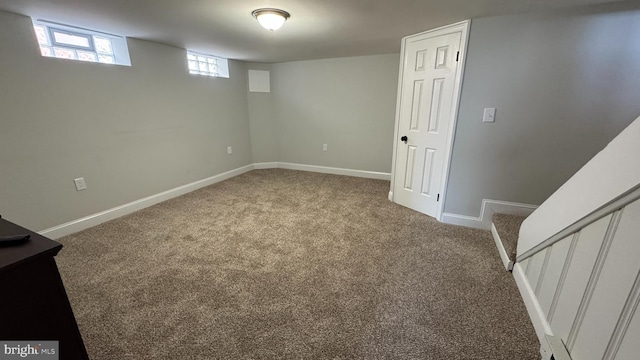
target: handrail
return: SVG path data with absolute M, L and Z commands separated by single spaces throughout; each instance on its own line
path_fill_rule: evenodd
M 517 255 L 516 262 L 521 262 L 545 249 L 550 246 L 596 221 L 622 208 L 640 198 L 640 183 L 633 188 L 609 202 L 577 221 L 557 233 L 529 250 L 518 256 Z
M 610 142 L 536 209 L 523 223 L 519 232 L 517 260 L 520 261 L 561 239 L 572 231 L 576 231 L 587 224 L 596 220 L 608 211 L 613 211 L 616 206 L 622 206 L 616 200 L 626 199 L 640 184 L 640 168 L 637 164 L 637 155 L 640 151 L 640 116 Z

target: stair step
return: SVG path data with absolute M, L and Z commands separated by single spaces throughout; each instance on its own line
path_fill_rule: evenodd
M 517 250 L 517 243 L 520 227 L 522 223 L 526 218 L 525 216 L 520 216 L 495 213 L 492 218 L 494 237 L 497 245 L 501 253 L 501 257 L 507 270 L 511 270 L 512 266 L 515 262 Z M 501 244 L 502 249 L 499 248 Z

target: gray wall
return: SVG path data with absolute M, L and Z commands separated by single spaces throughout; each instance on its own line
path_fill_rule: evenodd
M 132 67 L 112 66 L 40 57 L 30 18 L 0 12 L 0 171 L 0 215 L 27 227 L 40 230 L 107 209 L 248 164 L 252 162 L 247 104 L 246 67 L 244 63 L 230 61 L 230 79 L 196 77 L 187 74 L 185 50 L 150 42 L 129 39 Z M 84 176 L 89 189 L 76 193 L 72 179 Z M 226 155 L 227 145 L 233 146 L 233 155 Z
M 150 42 L 129 39 L 133 67 L 107 66 L 40 57 L 29 18 L 0 12 L 0 215 L 38 231 L 254 162 L 276 161 L 384 172 L 390 172 L 398 74 L 399 54 L 268 64 L 252 64 L 230 61 L 231 79 L 191 77 L 186 71 L 184 50 Z M 570 10 L 564 13 L 482 18 L 473 20 L 445 212 L 478 216 L 482 198 L 538 204 L 545 199 L 640 113 L 640 45 L 640 13 L 627 3 Z M 247 68 L 271 70 L 272 93 L 247 93 Z M 483 107 L 498 107 L 495 125 L 481 123 Z M 90 189 L 76 193 L 71 179 L 84 176 Z M 228 144 L 235 148 L 232 156 L 225 154 Z M 321 144 L 328 143 L 329 151 L 323 153 Z
M 482 198 L 536 204 L 541 203 L 640 114 L 640 11 L 631 11 L 633 4 L 622 4 L 584 8 L 553 14 L 538 14 L 474 19 L 472 25 L 445 209 L 448 213 L 479 216 Z M 497 107 L 496 123 L 482 124 L 483 107 Z
M 382 55 L 280 63 L 272 64 L 271 86 L 276 118 L 278 160 L 284 162 L 382 172 L 391 172 L 392 145 L 399 63 L 399 54 Z M 321 146 L 328 143 L 328 152 L 323 152 Z
M 253 159 L 255 163 L 272 162 L 278 161 L 278 133 L 276 123 L 276 117 L 272 92 L 267 93 L 257 92 L 248 92 L 248 108 L 250 119 L 250 125 Z M 261 63 L 248 63 L 247 68 L 253 70 L 272 71 L 272 65 Z M 274 74 L 270 73 L 271 79 Z

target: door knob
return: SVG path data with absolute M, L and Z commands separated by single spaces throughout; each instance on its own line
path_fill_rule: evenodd
M 401 142 L 402 141 L 406 144 L 407 144 L 408 138 L 407 136 L 402 136 L 401 138 Z

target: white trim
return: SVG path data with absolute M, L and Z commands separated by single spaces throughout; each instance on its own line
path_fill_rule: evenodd
M 553 319 L 562 290 L 566 281 L 567 276 L 569 268 L 573 258 L 579 237 L 580 232 L 576 232 L 578 233 L 573 234 L 569 248 L 566 256 L 564 262 L 560 277 L 557 284 L 551 304 L 549 310 L 547 314 L 547 321 L 551 323 Z
M 444 212 L 440 221 L 447 224 L 456 225 L 479 229 L 488 230 L 490 229 L 490 223 L 486 225 L 483 222 L 481 218 L 477 217 L 448 213 Z
M 574 320 L 566 340 L 567 350 L 572 351 L 576 340 L 592 299 L 606 261 L 608 257 L 610 249 L 621 220 L 624 208 L 613 213 L 608 225 L 603 241 L 585 289 Z
M 545 252 L 545 256 L 543 262 L 542 268 L 541 268 L 539 277 L 538 278 L 536 286 L 535 291 L 536 296 L 539 296 L 541 287 L 543 282 L 544 282 L 544 278 L 546 274 L 551 255 L 552 255 L 553 247 L 548 247 Z
M 453 25 L 452 27 L 461 27 L 462 33 L 460 47 L 460 53 L 459 64 L 456 75 L 456 81 L 454 83 L 454 95 L 453 99 L 451 121 L 449 127 L 449 132 L 445 149 L 445 160 L 442 174 L 441 189 L 440 191 L 441 197 L 435 218 L 442 222 L 444 210 L 444 205 L 446 201 L 449 175 L 452 158 L 453 148 L 458 116 L 464 78 L 464 70 L 466 63 L 466 56 L 468 48 L 467 44 L 470 34 L 471 20 L 466 20 Z
M 318 166 L 298 164 L 273 162 L 259 163 L 251 164 L 197 181 L 137 200 L 78 219 L 40 231 L 39 234 L 54 239 L 75 233 L 134 212 L 156 204 L 216 183 L 245 173 L 255 169 L 266 169 L 279 168 L 349 176 L 385 180 L 389 180 L 391 175 L 388 173 Z
M 545 248 L 550 246 L 596 221 L 633 202 L 640 199 L 640 185 L 637 185 L 631 190 L 577 221 L 551 237 L 541 242 L 518 256 L 517 261 L 523 260 L 534 255 Z
M 365 178 L 384 180 L 390 180 L 392 174 L 388 173 L 350 169 L 340 168 L 319 166 L 278 162 L 278 168 L 294 170 L 306 171 L 330 174 L 338 175 L 342 175 Z
M 395 183 L 396 161 L 399 131 L 400 121 L 400 104 L 402 97 L 402 91 L 404 78 L 403 74 L 407 59 L 405 55 L 405 46 L 407 42 L 416 37 L 421 37 L 426 34 L 437 36 L 459 31 L 461 32 L 459 65 L 456 70 L 453 93 L 454 91 L 451 116 L 444 153 L 445 159 L 442 171 L 442 176 L 440 188 L 441 201 L 438 202 L 435 217 L 439 221 L 443 222 L 444 210 L 449 172 L 451 161 L 455 131 L 457 125 L 457 121 L 466 60 L 467 47 L 470 32 L 471 20 L 465 20 L 456 23 L 429 30 L 403 38 L 401 42 L 401 58 L 399 70 L 399 75 L 396 112 L 394 132 L 392 165 L 390 200 L 393 201 L 393 192 Z
M 253 165 L 254 169 L 269 169 L 278 168 L 278 162 L 264 162 L 262 163 L 254 163 Z
M 515 280 L 536 333 L 540 342 L 543 341 L 545 334 L 553 335 L 551 328 L 537 299 L 519 263 L 515 263 L 512 274 Z
M 620 317 L 605 351 L 604 360 L 615 360 L 618 351 L 624 340 L 630 325 L 634 318 L 640 303 L 640 272 L 638 272 L 636 279 L 621 313 Z
M 491 231 L 495 243 L 504 266 L 507 271 L 511 271 L 513 269 L 514 261 L 510 260 L 508 255 L 500 238 L 496 228 L 492 222 L 491 227 Z
M 528 277 L 530 273 L 530 270 L 532 266 L 533 261 L 529 259 L 527 259 L 526 268 L 524 273 L 525 277 L 529 278 Z
M 404 55 L 405 53 L 405 42 L 404 38 L 401 42 L 401 52 L 400 50 L 401 57 L 399 65 L 399 74 L 397 94 L 396 105 L 396 109 L 394 129 L 394 133 L 392 153 L 392 162 L 390 183 L 389 200 L 394 202 L 393 191 L 394 191 L 396 162 L 397 151 L 399 136 L 399 130 L 400 108 L 399 103 L 400 105 L 402 97 L 403 81 L 403 76 L 405 64 L 407 60 Z
M 448 224 L 458 225 L 475 228 L 487 230 L 491 229 L 493 215 L 496 213 L 521 216 L 528 216 L 539 206 L 535 205 L 488 199 L 483 199 L 480 214 L 481 215 L 477 217 L 447 213 L 443 213 L 441 221 Z
M 91 215 L 59 225 L 40 231 L 39 234 L 50 238 L 55 239 L 83 230 L 134 212 L 156 204 L 190 192 L 245 173 L 254 169 L 253 163 L 245 166 L 232 170 L 204 179 L 181 186 L 153 195 Z

